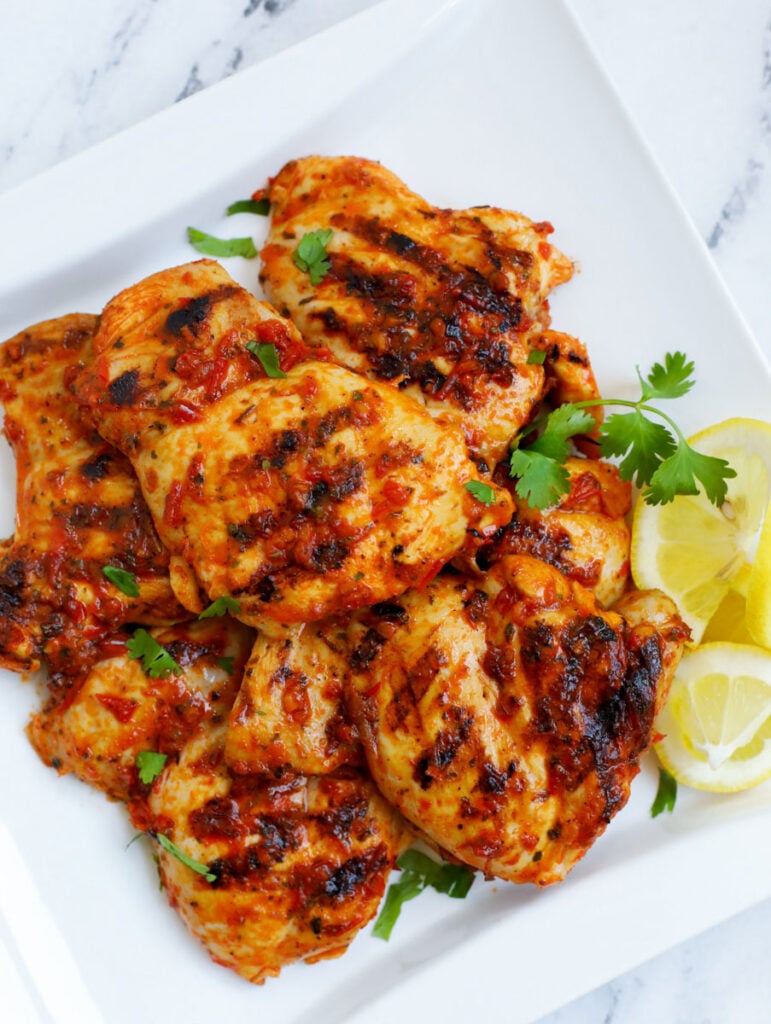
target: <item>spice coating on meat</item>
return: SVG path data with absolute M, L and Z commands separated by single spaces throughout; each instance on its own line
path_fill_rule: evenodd
M 315 156 L 289 162 L 271 182 L 268 190 L 272 207 L 271 233 L 262 253 L 263 269 L 260 279 L 271 302 L 293 319 L 310 345 L 328 348 L 337 363 L 392 385 L 421 401 L 438 420 L 461 427 L 472 454 L 491 466 L 504 457 L 510 440 L 531 415 L 543 392 L 544 369 L 528 363 L 530 336 L 549 324 L 547 296 L 554 286 L 570 278 L 573 265 L 548 241 L 551 225 L 534 223 L 521 214 L 487 207 L 456 211 L 432 207 L 383 166 L 360 158 Z M 317 285 L 293 263 L 293 253 L 305 233 L 327 229 L 334 233 L 327 247 L 331 269 Z
M 670 601 L 660 594 L 638 598 L 629 621 L 614 611 L 602 611 L 590 592 L 563 577 L 556 569 L 528 556 L 506 556 L 481 581 L 442 577 L 420 593 L 412 592 L 401 599 L 408 619 L 400 624 L 375 623 L 369 613 L 358 613 L 351 626 L 351 705 L 373 775 L 381 791 L 436 844 L 469 865 L 508 880 L 545 885 L 562 879 L 625 803 L 642 754 L 650 744 L 654 713 L 666 692 L 687 632 Z M 374 628 L 382 640 L 372 658 L 357 666 L 356 653 Z

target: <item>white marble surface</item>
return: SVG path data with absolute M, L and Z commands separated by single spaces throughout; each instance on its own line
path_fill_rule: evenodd
M 696 225 L 755 335 L 771 358 L 771 70 L 771 0 L 570 0 L 601 60 Z M 217 4 L 195 0 L 80 0 L 74 5 L 55 0 L 3 0 L 0 13 L 0 192 L 219 79 L 366 7 L 375 0 L 220 0 Z M 771 1020 L 771 974 L 765 962 L 771 926 L 771 904 L 764 904 L 661 956 L 544 1019 L 544 1024 L 649 1024 L 652 1020 L 680 1024 L 751 1024 Z

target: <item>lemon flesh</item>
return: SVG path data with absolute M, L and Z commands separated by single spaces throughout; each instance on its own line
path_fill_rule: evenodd
M 722 609 L 711 637 L 744 639 L 745 633 L 720 633 L 722 620 L 736 624 L 735 598 L 733 612 L 723 605 L 729 594 L 744 596 L 747 592 L 764 519 L 771 497 L 771 425 L 757 420 L 736 418 L 725 421 L 694 436 L 689 443 L 700 452 L 726 459 L 738 475 L 729 480 L 726 500 L 718 509 L 703 494 L 677 497 L 670 504 L 655 506 L 637 501 L 632 531 L 631 566 L 634 582 L 640 589 L 659 588 L 675 600 L 683 618 L 692 630 L 692 643 L 700 642 L 712 618 Z M 768 628 L 771 639 L 771 601 L 769 597 Z M 771 573 L 771 543 L 769 539 L 769 577 Z
M 683 656 L 674 679 L 668 702 L 657 717 L 655 729 L 665 737 L 655 745 L 656 752 L 665 768 L 681 783 L 695 788 L 717 792 L 730 792 L 750 788 L 771 777 L 771 652 L 755 646 L 730 643 L 709 643 Z
M 746 598 L 746 627 L 753 640 L 764 647 L 771 648 L 771 504 L 766 513 L 764 522 L 760 533 L 754 561 L 748 578 Z

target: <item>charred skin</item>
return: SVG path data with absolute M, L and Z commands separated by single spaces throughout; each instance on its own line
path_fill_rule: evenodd
M 178 764 L 169 769 L 153 790 L 149 803 L 152 817 L 147 824 L 154 832 L 163 832 L 189 856 L 207 866 L 216 879 L 211 883 L 158 846 L 160 874 L 170 902 L 178 911 L 192 933 L 204 943 L 212 959 L 257 985 L 279 974 L 282 967 L 299 960 L 311 962 L 342 955 L 356 934 L 376 914 L 391 867 L 404 845 L 403 822 L 362 773 L 345 768 L 317 778 L 287 772 L 279 776 L 233 776 L 225 766 L 223 756 L 224 733 L 222 729 L 188 745 Z
M 603 611 L 590 592 L 565 578 L 558 570 L 527 556 L 506 556 L 482 581 L 442 576 L 420 593 L 410 592 L 384 618 L 371 611 L 355 616 L 351 629 L 350 694 L 352 714 L 362 737 L 370 769 L 380 789 L 433 843 L 469 865 L 506 880 L 546 885 L 563 879 L 626 802 L 641 756 L 650 744 L 655 710 L 666 692 L 687 633 L 671 602 L 658 593 L 632 599 L 630 621 L 615 611 Z
M 0 665 L 18 671 L 33 668 L 43 659 L 51 673 L 53 685 L 63 688 L 103 654 L 102 646 L 123 622 L 162 623 L 186 616 L 175 599 L 169 583 L 169 556 L 161 544 L 129 461 L 96 433 L 84 419 L 67 386 L 72 370 L 92 356 L 92 337 L 98 322 L 96 317 L 76 314 L 37 324 L 0 345 L 0 398 L 5 410 L 4 432 L 14 450 L 17 466 L 17 512 L 15 537 L 0 550 Z M 133 573 L 139 587 L 139 598 L 129 598 L 104 577 L 101 569 L 107 564 Z
M 263 269 L 260 278 L 269 299 L 297 324 L 309 345 L 331 350 L 333 360 L 376 381 L 387 382 L 420 401 L 438 420 L 461 428 L 473 456 L 491 467 L 505 456 L 510 439 L 528 421 L 544 390 L 544 370 L 527 362 L 531 337 L 549 324 L 547 296 L 553 287 L 572 276 L 572 265 L 548 240 L 552 225 L 534 223 L 520 214 L 488 207 L 457 211 L 433 207 L 380 164 L 359 158 L 314 156 L 289 162 L 269 184 L 273 225 L 262 253 Z M 327 247 L 331 270 L 316 285 L 293 263 L 293 253 L 305 233 L 332 228 L 333 236 Z
M 456 429 L 440 426 L 417 403 L 392 388 L 365 380 L 340 367 L 315 360 L 301 362 L 302 344 L 292 325 L 232 283 L 218 264 L 201 262 L 159 273 L 122 293 L 107 306 L 96 339 L 97 367 L 79 381 L 78 392 L 105 434 L 131 458 L 164 545 L 188 564 L 211 600 L 226 593 L 239 599 L 243 622 L 307 622 L 383 600 L 428 580 L 464 546 L 473 550 L 511 516 L 509 494 L 498 490 L 489 509 L 471 496 L 464 484 L 479 475 Z M 224 350 L 237 353 L 215 388 L 179 376 L 179 366 Z M 287 375 L 270 379 L 245 346 L 248 334 L 289 338 L 275 342 Z M 197 312 L 191 326 L 182 318 L 195 303 Z
M 166 754 L 172 761 L 193 737 L 203 734 L 216 722 L 226 719 L 234 699 L 252 643 L 253 632 L 233 619 L 223 618 L 153 629 L 150 633 L 172 656 L 183 671 L 154 679 L 144 672 L 140 660 L 129 658 L 125 648 L 126 634 L 114 638 L 115 655 L 94 665 L 75 694 L 65 703 L 50 702 L 33 716 L 28 727 L 29 738 L 42 760 L 61 774 L 71 773 L 117 800 L 143 800 L 149 789 L 139 779 L 135 760 L 142 750 Z M 220 662 L 221 658 L 232 659 L 232 671 L 227 671 Z

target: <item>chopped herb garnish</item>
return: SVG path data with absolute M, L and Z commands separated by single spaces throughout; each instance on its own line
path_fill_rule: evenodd
M 236 599 L 228 595 L 222 595 L 216 599 L 198 616 L 199 620 L 208 618 L 221 616 L 228 612 L 238 614 L 241 610 L 240 602 Z
M 168 755 L 151 751 L 140 751 L 136 756 L 135 762 L 139 773 L 140 781 L 145 784 L 152 784 L 161 772 L 165 764 L 168 759 Z
M 153 678 L 164 677 L 172 673 L 178 674 L 182 671 L 179 665 L 164 647 L 159 644 L 146 630 L 140 627 L 126 643 L 127 651 L 130 658 L 142 660 L 142 667 L 146 674 Z
M 720 506 L 726 498 L 727 480 L 737 475 L 725 460 L 701 454 L 691 447 L 673 420 L 659 409 L 649 404 L 651 399 L 673 399 L 686 394 L 693 386 L 694 365 L 683 352 L 666 353 L 663 365 L 655 362 L 645 380 L 637 370 L 641 386 L 641 396 L 637 401 L 600 398 L 561 405 L 545 418 L 542 431 L 527 448 L 520 445 L 536 427 L 530 427 L 517 438 L 510 462 L 511 476 L 517 478 L 516 493 L 533 507 L 546 508 L 570 490 L 570 478 L 563 464 L 570 453 L 569 438 L 590 432 L 596 428 L 596 420 L 585 410 L 599 406 L 623 406 L 634 410 L 629 413 L 611 415 L 598 430 L 598 441 L 601 454 L 606 457 L 623 456 L 619 466 L 620 476 L 644 489 L 643 498 L 649 504 L 666 504 L 677 495 L 699 494 L 698 480 L 711 503 Z M 653 414 L 669 425 L 652 420 L 645 414 Z
M 232 656 L 216 657 L 216 664 L 225 671 L 228 675 L 232 675 L 234 668 L 235 658 Z
M 284 378 L 288 375 L 280 369 L 277 347 L 273 344 L 250 341 L 246 345 L 247 350 L 257 357 L 261 364 L 267 376 L 273 378 Z
M 138 584 L 135 575 L 129 572 L 114 566 L 107 565 L 102 568 L 102 574 L 115 586 L 123 593 L 128 596 L 134 598 L 138 597 L 140 593 Z
M 270 212 L 270 202 L 266 197 L 258 200 L 252 199 L 246 199 L 235 201 L 227 207 L 226 213 L 228 216 L 240 213 L 250 213 L 265 216 Z
M 659 767 L 659 781 L 656 796 L 651 808 L 651 817 L 656 817 L 665 811 L 672 812 L 676 804 L 677 792 L 677 782 L 664 768 Z
M 438 862 L 414 849 L 409 849 L 398 858 L 397 865 L 401 870 L 401 876 L 398 881 L 390 885 L 382 908 L 375 925 L 372 934 L 387 941 L 404 904 L 418 895 L 428 886 L 453 898 L 465 898 L 474 880 L 474 873 L 466 867 Z
M 526 361 L 528 365 L 543 365 L 546 358 L 546 351 L 535 349 L 530 351 Z
M 478 480 L 470 480 L 463 485 L 472 495 L 476 499 L 487 506 L 490 506 L 495 500 L 495 489 L 490 485 Z
M 293 254 L 293 260 L 296 266 L 302 271 L 307 272 L 313 285 L 319 284 L 330 270 L 330 264 L 326 248 L 332 237 L 333 233 L 332 229 L 321 229 L 304 234 Z
M 188 867 L 197 873 L 203 875 L 208 882 L 212 882 L 216 881 L 218 876 L 209 870 L 208 866 L 191 858 L 166 836 L 162 833 L 149 831 L 148 835 L 157 840 L 161 846 Z
M 191 245 L 198 251 L 206 255 L 218 257 L 232 257 L 239 256 L 249 259 L 257 257 L 257 250 L 251 237 L 220 239 L 192 227 L 188 227 L 188 238 Z

